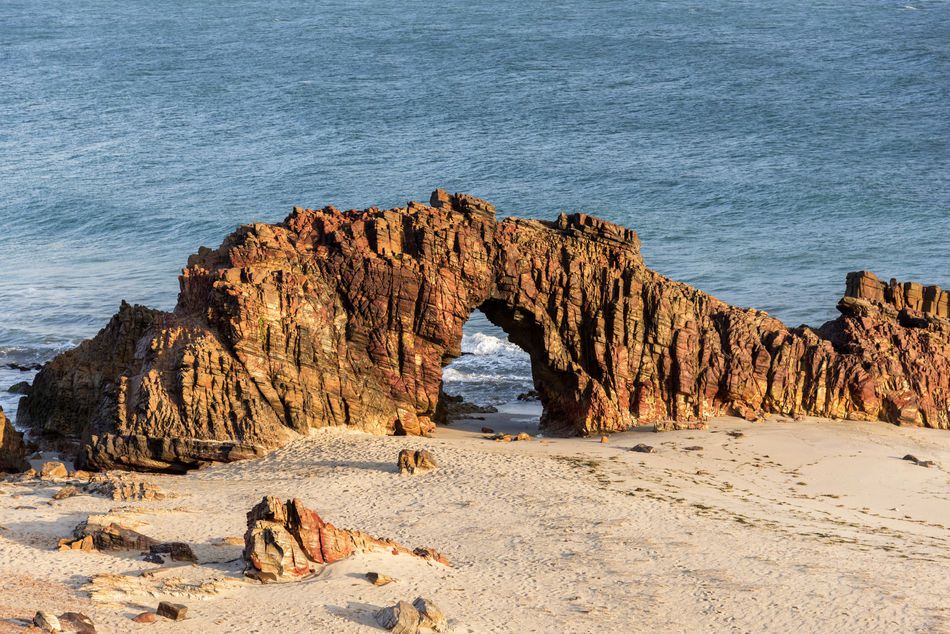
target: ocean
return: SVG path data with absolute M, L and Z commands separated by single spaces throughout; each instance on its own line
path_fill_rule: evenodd
M 123 300 L 168 309 L 176 302 L 178 270 L 200 245 L 215 246 L 240 223 L 281 220 L 293 206 L 385 207 L 425 199 L 434 187 L 474 194 L 496 203 L 501 214 L 550 219 L 563 210 L 591 212 L 639 231 L 647 265 L 735 304 L 762 308 L 793 325 L 831 320 L 848 271 L 870 269 L 882 277 L 950 285 L 950 5 L 945 0 L 754 2 L 681 1 L 411 2 L 172 2 L 5 0 L 0 6 L 0 405 L 12 416 L 18 399 L 4 389 L 33 375 L 5 365 L 41 363 L 99 330 Z M 467 327 L 462 356 L 446 370 L 447 389 L 486 403 L 504 403 L 531 386 L 526 356 L 477 315 Z

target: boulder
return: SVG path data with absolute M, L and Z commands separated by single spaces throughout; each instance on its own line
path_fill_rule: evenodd
M 31 384 L 25 381 L 21 381 L 10 386 L 7 391 L 10 393 L 19 394 L 25 395 L 30 393 L 31 388 Z
M 342 529 L 324 521 L 316 512 L 305 507 L 298 498 L 284 503 L 278 498 L 268 495 L 248 512 L 244 554 L 247 575 L 263 582 L 295 580 L 310 575 L 322 566 L 347 558 L 354 553 L 381 550 L 433 559 L 427 551 L 422 554 L 415 553 L 391 540 L 376 538 L 362 531 Z M 439 556 L 442 563 L 448 563 Z
M 0 407 L 0 472 L 24 472 L 30 468 L 29 464 L 26 459 L 26 451 L 22 434 L 16 431 Z
M 68 438 L 80 443 L 78 466 L 181 472 L 212 462 L 256 457 L 318 427 L 347 426 L 378 434 L 429 435 L 448 401 L 442 390 L 442 368 L 461 353 L 462 326 L 477 308 L 530 355 L 544 435 L 596 436 L 652 423 L 658 431 L 702 428 L 710 416 L 733 414 L 756 420 L 770 414 L 875 420 L 945 429 L 950 427 L 950 338 L 949 293 L 935 286 L 881 281 L 867 271 L 848 274 L 837 318 L 819 327 L 789 327 L 762 311 L 732 306 L 687 285 L 670 280 L 646 267 L 635 231 L 581 213 L 563 214 L 549 221 L 495 217 L 494 206 L 473 196 L 435 191 L 428 202 L 387 210 L 295 209 L 282 223 L 243 225 L 216 249 L 200 248 L 181 274 L 178 304 L 171 313 L 125 304 L 96 336 L 44 365 L 18 409 L 18 424 L 45 439 Z
M 64 464 L 58 461 L 47 461 L 42 465 L 40 473 L 41 479 L 48 480 L 64 479 L 68 477 L 68 472 Z
M 435 469 L 438 465 L 431 453 L 427 450 L 400 450 L 397 461 L 397 465 L 401 474 L 414 474 L 418 471 L 422 472 Z

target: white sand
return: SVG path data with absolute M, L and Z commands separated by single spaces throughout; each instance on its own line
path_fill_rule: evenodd
M 612 436 L 606 445 L 593 438 L 504 443 L 485 441 L 477 431 L 482 425 L 513 432 L 530 424 L 508 414 L 440 429 L 432 439 L 379 437 L 337 430 L 319 432 L 260 460 L 218 466 L 186 476 L 145 476 L 178 498 L 156 502 L 120 503 L 87 494 L 48 504 L 58 486 L 45 483 L 0 486 L 0 632 L 20 630 L 17 619 L 29 619 L 37 609 L 85 611 L 103 632 L 380 632 L 372 612 L 401 599 L 429 596 L 447 613 L 453 632 L 950 632 L 950 432 L 838 421 L 748 423 L 726 418 L 713 421 L 708 431 L 666 433 L 632 432 Z M 241 578 L 240 546 L 219 543 L 222 537 L 243 535 L 246 511 L 264 495 L 296 496 L 337 525 L 440 550 L 453 562 L 451 568 L 388 553 L 357 556 L 326 568 L 319 577 L 295 584 L 258 585 Z M 131 554 L 58 552 L 54 544 L 88 514 L 116 507 L 133 508 L 125 517 L 143 523 L 138 530 L 159 539 L 193 542 L 202 564 L 156 580 L 140 579 L 138 572 L 156 567 Z M 399 476 L 394 463 L 399 448 L 430 448 L 442 465 L 437 472 L 413 477 Z M 187 621 L 138 625 L 127 619 L 166 598 L 190 606 Z M 83 590 L 91 575 L 106 572 L 124 575 L 117 583 L 128 591 L 114 604 Z M 375 588 L 361 577 L 370 569 L 398 578 L 395 584 Z M 899 459 L 907 452 L 939 464 L 929 469 Z M 658 454 L 626 451 L 640 441 L 656 446 Z

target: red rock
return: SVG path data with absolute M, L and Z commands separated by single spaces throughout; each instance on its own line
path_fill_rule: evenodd
M 477 308 L 531 354 L 544 434 L 593 436 L 649 423 L 660 429 L 694 428 L 713 415 L 735 414 L 756 420 L 767 414 L 808 415 L 950 428 L 950 295 L 936 286 L 880 281 L 867 271 L 849 274 L 838 318 L 818 328 L 790 328 L 760 310 L 736 308 L 646 268 L 635 232 L 583 214 L 562 215 L 552 222 L 511 218 L 496 221 L 492 205 L 470 196 L 436 191 L 428 205 L 413 203 L 402 209 L 351 211 L 296 209 L 282 224 L 242 226 L 217 249 L 200 248 L 181 274 L 179 303 L 172 314 L 124 304 L 99 335 L 44 365 L 19 410 L 18 421 L 42 435 L 73 437 L 83 442 L 79 463 L 90 467 L 183 471 L 211 461 L 227 461 L 260 455 L 315 427 L 349 425 L 374 433 L 424 435 L 432 430 L 442 401 L 442 366 L 459 355 L 463 324 Z
M 130 619 L 135 622 L 144 624 L 153 623 L 157 620 L 156 614 L 151 612 L 144 612 Z
M 247 574 L 263 582 L 290 580 L 306 576 L 314 572 L 318 566 L 342 560 L 357 552 L 380 550 L 390 550 L 393 554 L 410 553 L 408 549 L 391 540 L 375 538 L 361 531 L 341 529 L 323 521 L 315 511 L 306 508 L 298 498 L 284 503 L 274 496 L 267 496 L 247 513 L 248 528 L 244 540 L 245 545 L 244 558 L 247 563 Z M 420 557 L 433 558 L 419 553 Z M 436 559 L 447 564 L 445 559 Z

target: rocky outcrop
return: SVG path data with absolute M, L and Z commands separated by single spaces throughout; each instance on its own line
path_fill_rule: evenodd
M 342 529 L 323 521 L 315 511 L 307 508 L 296 498 L 286 503 L 275 497 L 267 496 L 248 512 L 244 556 L 247 566 L 247 574 L 263 582 L 293 580 L 314 573 L 320 566 L 344 559 L 355 553 L 380 550 L 438 560 L 445 564 L 445 560 L 428 554 L 428 550 L 411 551 L 391 540 L 375 538 L 361 531 Z
M 26 450 L 21 433 L 17 432 L 0 407 L 0 472 L 21 472 L 29 469 L 29 464 L 26 459 Z
M 217 249 L 199 249 L 182 273 L 180 298 L 173 314 L 125 305 L 99 335 L 43 367 L 21 407 L 18 422 L 44 434 L 82 438 L 82 465 L 180 471 L 206 463 L 260 455 L 317 426 L 348 426 L 379 434 L 427 434 L 440 412 L 442 367 L 459 355 L 463 323 L 479 308 L 530 355 L 535 387 L 543 408 L 541 427 L 546 434 L 593 435 L 651 423 L 662 429 L 689 428 L 713 415 L 732 413 L 753 419 L 769 413 L 875 420 L 948 428 L 950 341 L 946 291 L 914 284 L 882 283 L 870 273 L 850 274 L 839 318 L 819 328 L 790 328 L 761 311 L 733 307 L 689 286 L 669 280 L 644 266 L 635 232 L 583 214 L 562 215 L 552 222 L 495 217 L 493 205 L 470 196 L 436 191 L 427 205 L 412 203 L 402 209 L 350 211 L 296 209 L 282 224 L 242 226 Z

